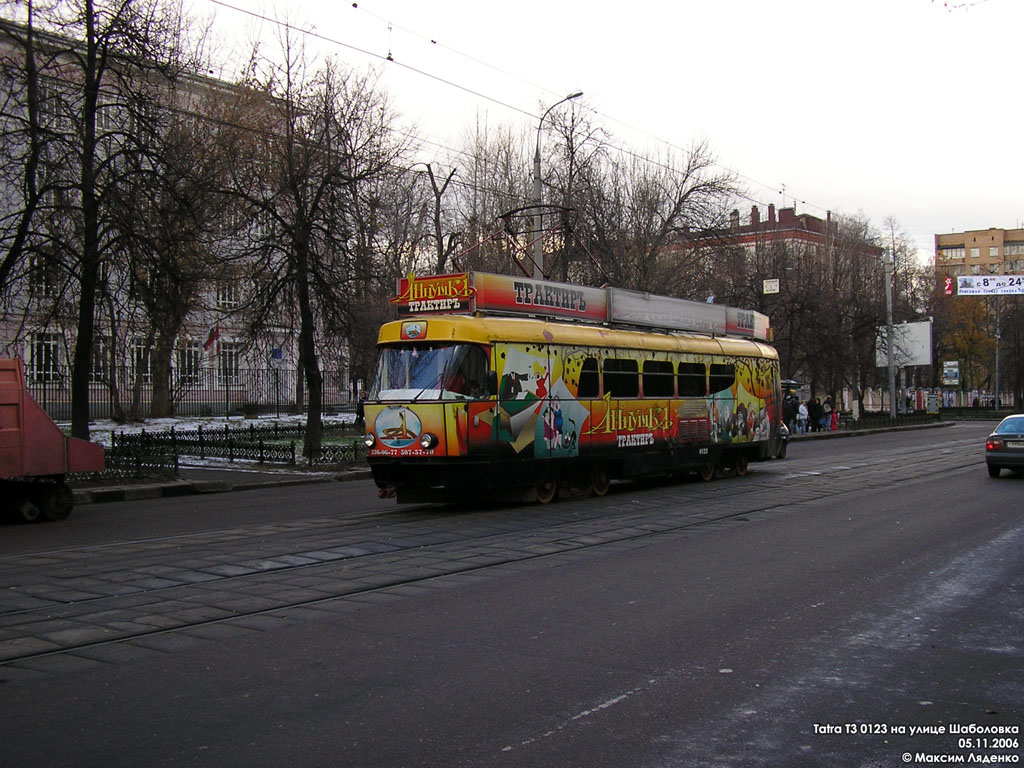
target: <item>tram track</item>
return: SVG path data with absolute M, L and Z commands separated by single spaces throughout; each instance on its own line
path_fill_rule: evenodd
M 253 628 L 261 618 L 292 621 L 311 612 L 349 610 L 368 600 L 392 598 L 414 588 L 440 588 L 460 577 L 500 576 L 510 566 L 583 556 L 617 547 L 636 547 L 660 537 L 713 531 L 728 523 L 743 523 L 845 493 L 870 491 L 899 482 L 975 468 L 977 456 L 931 448 L 900 451 L 898 464 L 891 454 L 852 466 L 815 466 L 807 461 L 788 467 L 783 461 L 756 466 L 747 478 L 704 483 L 622 486 L 603 499 L 576 500 L 554 505 L 466 511 L 448 507 L 403 509 L 332 520 L 317 519 L 0 557 L 0 674 L 59 656 L 94 658 L 104 649 L 119 645 L 146 646 L 151 640 L 174 635 L 199 636 L 217 627 Z M 24 585 L 26 573 L 35 581 Z

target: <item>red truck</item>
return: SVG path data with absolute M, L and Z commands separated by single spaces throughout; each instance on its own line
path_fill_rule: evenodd
M 69 515 L 73 506 L 73 495 L 65 480 L 68 473 L 101 471 L 104 467 L 104 454 L 102 446 L 88 441 L 66 436 L 34 400 L 25 388 L 23 366 L 21 359 L 0 359 L 0 498 L 4 508 L 27 522 L 63 519 Z

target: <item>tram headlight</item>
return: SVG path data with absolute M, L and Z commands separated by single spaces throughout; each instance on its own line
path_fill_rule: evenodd
M 427 450 L 431 450 L 437 446 L 439 442 L 438 437 L 431 433 L 424 433 L 420 436 L 419 443 L 422 449 Z
M 373 448 L 376 442 L 376 436 L 372 433 L 367 433 L 364 437 L 364 445 L 368 448 Z

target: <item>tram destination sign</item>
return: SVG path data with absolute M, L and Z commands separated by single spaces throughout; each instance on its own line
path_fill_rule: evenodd
M 957 295 L 962 296 L 1011 295 L 1019 295 L 1024 294 L 1024 276 L 1018 275 L 990 275 L 986 276 L 957 276 Z

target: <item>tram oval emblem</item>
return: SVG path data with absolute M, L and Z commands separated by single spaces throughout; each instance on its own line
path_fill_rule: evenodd
M 401 406 L 391 406 L 380 412 L 374 422 L 375 431 L 381 443 L 387 447 L 395 449 L 407 447 L 415 443 L 421 434 L 422 428 L 421 420 L 413 411 Z
M 417 321 L 403 322 L 402 329 L 402 338 L 413 340 L 421 338 L 426 333 L 426 323 Z

